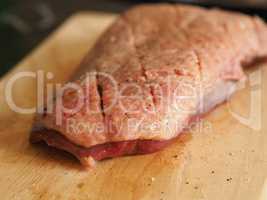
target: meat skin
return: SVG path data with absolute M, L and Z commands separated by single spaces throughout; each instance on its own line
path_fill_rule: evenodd
M 45 141 L 49 145 L 57 148 L 62 149 L 74 155 L 78 159 L 86 166 L 91 167 L 93 163 L 87 163 L 87 158 L 92 157 L 95 161 L 122 156 L 129 155 L 144 154 L 153 153 L 162 149 L 174 142 L 175 139 L 165 140 L 166 141 L 144 140 L 136 140 L 117 142 L 108 143 L 96 145 L 90 148 L 81 147 L 72 143 L 59 133 L 55 131 L 51 130 L 43 130 L 39 132 L 35 132 L 35 136 L 31 138 L 31 143 L 36 143 L 41 141 Z
M 67 113 L 61 112 L 60 124 L 56 123 L 58 115 L 57 100 L 53 104 L 54 112 L 37 115 L 31 137 L 32 142 L 43 140 L 48 144 L 67 151 L 73 154 L 85 165 L 89 165 L 95 160 L 126 155 L 152 153 L 165 147 L 185 129 L 190 123 L 192 118 L 207 112 L 230 97 L 234 93 L 236 85 L 246 79 L 241 65 L 250 62 L 257 58 L 267 56 L 267 27 L 261 19 L 231 12 L 214 9 L 207 10 L 199 7 L 179 5 L 158 4 L 160 5 L 144 5 L 133 8 L 122 14 L 102 36 L 82 62 L 79 70 L 71 81 L 81 87 L 77 94 L 67 89 L 62 98 L 63 105 L 73 111 Z M 78 132 L 72 127 L 78 127 L 82 124 L 91 125 L 97 124 L 103 128 L 99 131 L 92 129 L 84 129 Z M 80 109 L 74 112 L 74 108 L 77 103 L 78 93 L 89 94 L 80 99 L 83 103 Z M 120 91 L 119 100 L 111 80 L 116 82 L 116 90 Z M 160 125 L 156 128 L 146 127 L 153 124 Z M 134 126 L 128 126 L 134 120 Z

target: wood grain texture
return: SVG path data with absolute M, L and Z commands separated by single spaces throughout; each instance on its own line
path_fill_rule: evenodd
M 61 83 L 67 81 L 87 51 L 92 45 L 100 34 L 114 19 L 113 15 L 94 13 L 81 13 L 72 17 L 17 66 L 5 77 L 0 81 L 0 189 L 1 199 L 45 199 L 98 200 L 107 199 L 116 200 L 120 199 L 129 200 L 205 200 L 262 200 L 267 198 L 267 185 L 265 180 L 267 175 L 267 93 L 267 70 L 265 65 L 258 66 L 256 70 L 262 78 L 261 83 L 254 85 L 253 81 L 240 91 L 226 104 L 220 106 L 204 119 L 204 130 L 197 132 L 197 125 L 193 132 L 183 134 L 175 144 L 163 151 L 150 155 L 121 158 L 100 162 L 94 170 L 87 171 L 82 169 L 79 163 L 69 155 L 42 145 L 32 146 L 28 141 L 33 115 L 23 115 L 13 112 L 7 104 L 4 96 L 6 82 L 15 74 L 20 71 L 36 71 L 41 69 L 55 74 L 51 83 Z M 36 80 L 32 78 L 24 78 L 15 83 L 13 94 L 16 104 L 22 107 L 31 107 L 36 105 Z M 261 112 L 261 126 L 259 130 L 255 130 L 241 123 L 230 111 L 246 117 L 250 112 L 250 107 L 254 110 L 258 108 Z M 253 120 L 260 116 L 257 112 Z M 254 102 L 254 98 L 261 98 Z

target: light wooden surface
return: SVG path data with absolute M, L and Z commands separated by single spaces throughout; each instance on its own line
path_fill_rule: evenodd
M 205 122 L 209 125 L 205 131 L 185 134 L 181 137 L 180 141 L 163 151 L 158 153 L 143 156 L 127 157 L 100 162 L 94 170 L 86 171 L 82 169 L 77 161 L 67 154 L 41 146 L 33 146 L 28 143 L 28 137 L 32 121 L 32 115 L 22 115 L 12 112 L 5 102 L 4 91 L 6 81 L 19 71 L 35 71 L 39 69 L 52 72 L 56 75 L 51 82 L 63 82 L 67 80 L 81 59 L 106 26 L 112 22 L 115 16 L 96 13 L 81 13 L 72 17 L 55 33 L 26 58 L 0 82 L 0 190 L 1 200 L 20 199 L 26 200 L 33 199 L 71 199 L 98 200 L 102 199 L 123 200 L 221 200 L 267 200 L 267 194 L 267 136 L 267 68 L 261 65 L 262 82 L 259 86 L 247 87 L 236 94 L 229 103 L 219 107 L 205 118 Z M 243 116 L 249 114 L 251 91 L 262 92 L 262 102 L 256 102 L 254 106 L 261 106 L 262 116 L 262 128 L 257 131 L 243 125 L 229 112 L 229 108 Z M 28 108 L 35 105 L 36 97 L 36 81 L 31 78 L 25 78 L 15 83 L 13 96 L 19 106 Z

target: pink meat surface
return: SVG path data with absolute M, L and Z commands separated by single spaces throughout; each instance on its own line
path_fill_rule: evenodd
M 37 115 L 31 137 L 31 142 L 45 141 L 47 144 L 74 154 L 85 166 L 89 166 L 96 160 L 126 155 L 150 153 L 160 150 L 171 143 L 192 121 L 194 117 L 207 112 L 230 97 L 235 90 L 238 83 L 244 81 L 245 77 L 242 66 L 256 59 L 267 55 L 267 27 L 261 19 L 241 14 L 214 9 L 209 10 L 197 7 L 180 5 L 159 4 L 138 6 L 122 14 L 101 37 L 83 61 L 80 68 L 72 80 L 72 84 L 79 86 L 77 90 L 71 88 L 64 90 L 63 95 L 59 95 L 50 105 L 52 112 L 47 112 Z

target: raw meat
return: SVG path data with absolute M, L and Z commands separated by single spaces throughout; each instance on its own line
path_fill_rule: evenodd
M 237 84 L 246 79 L 242 66 L 256 59 L 267 55 L 267 27 L 261 19 L 237 13 L 213 9 L 206 9 L 192 6 L 159 4 L 137 6 L 122 14 L 102 36 L 82 62 L 79 70 L 71 83 L 79 87 L 78 89 L 68 88 L 51 103 L 52 111 L 38 114 L 31 135 L 31 142 L 45 141 L 47 144 L 74 154 L 85 166 L 90 166 L 97 160 L 127 155 L 150 153 L 160 150 L 168 145 L 198 116 L 207 112 L 230 97 L 236 89 Z

